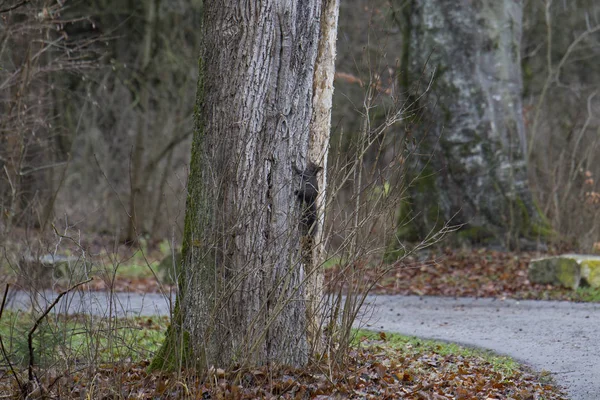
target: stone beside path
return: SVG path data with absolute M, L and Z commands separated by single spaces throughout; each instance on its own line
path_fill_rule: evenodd
M 600 256 L 575 254 L 565 254 L 560 256 L 546 257 L 530 261 L 528 276 L 529 280 L 534 283 L 549 284 L 557 286 L 561 286 L 575 290 L 581 286 L 590 286 L 596 288 L 600 287 Z

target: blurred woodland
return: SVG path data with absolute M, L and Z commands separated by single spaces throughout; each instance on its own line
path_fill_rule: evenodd
M 202 4 L 201 0 L 161 0 L 127 1 L 107 0 L 67 1 L 33 0 L 29 1 L 0 1 L 0 236 L 5 239 L 18 232 L 52 232 L 52 225 L 60 232 L 81 232 L 87 235 L 106 235 L 124 242 L 146 239 L 180 238 L 182 234 L 198 65 Z M 527 145 L 526 161 L 529 185 L 543 230 L 530 234 L 529 242 L 566 243 L 588 252 L 600 243 L 600 196 L 597 182 L 600 166 L 595 156 L 600 153 L 600 4 L 593 0 L 553 1 L 526 0 L 524 5 L 520 58 L 522 70 L 522 109 Z M 415 132 L 436 122 L 428 118 L 402 118 L 386 125 L 387 112 L 397 103 L 407 104 L 413 94 L 403 81 L 408 68 L 402 55 L 409 44 L 403 38 L 406 28 L 405 12 L 411 1 L 343 0 L 340 12 L 329 168 L 351 163 L 364 125 L 380 127 L 376 146 L 369 147 L 360 165 L 365 172 L 389 164 L 401 142 L 408 159 L 419 151 Z M 385 189 L 400 183 L 381 173 L 375 180 L 364 179 L 360 185 Z M 336 203 L 343 205 L 351 199 L 351 182 L 346 182 L 337 193 Z M 367 231 L 381 242 L 389 242 L 385 228 Z M 465 241 L 477 245 L 509 243 L 472 237 Z M 417 201 L 408 200 L 397 206 L 399 215 Z M 406 174 L 418 175 L 422 170 L 410 172 L 411 162 L 406 162 Z M 335 170 L 329 179 L 336 180 Z

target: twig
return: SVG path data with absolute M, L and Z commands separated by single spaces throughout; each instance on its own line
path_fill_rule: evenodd
M 146 166 L 146 176 L 150 175 L 150 174 L 155 168 L 158 163 L 172 150 L 179 144 L 185 140 L 194 132 L 189 131 L 181 135 L 172 139 Z
M 14 194 L 15 190 L 14 187 L 10 178 L 10 175 L 8 170 L 5 164 L 3 167 L 7 177 L 9 185 L 10 185 L 11 189 L 11 190 Z
M 25 176 L 42 170 L 54 168 L 67 164 L 67 162 L 57 162 L 57 163 L 31 168 L 25 171 L 20 171 L 18 174 L 21 176 Z
M 20 381 L 16 373 L 5 349 L 2 338 L 0 334 L 0 348 L 5 359 L 8 364 L 11 371 L 21 391 L 23 391 L 23 386 Z M 0 321 L 2 316 L 5 305 L 10 284 L 6 284 L 5 290 L 1 306 L 0 307 Z
M 105 179 L 107 183 L 117 197 L 121 205 L 129 218 L 133 218 L 132 217 L 123 202 L 119 194 L 115 188 L 111 183 L 101 166 L 97 157 L 95 153 L 93 155 L 96 163 L 101 173 Z
M 76 240 L 73 237 L 62 234 L 58 231 L 54 223 L 51 223 L 51 225 L 56 236 L 57 236 L 62 239 L 66 239 L 69 240 L 79 247 L 83 254 L 84 259 L 86 255 L 86 249 Z M 67 227 L 65 230 L 66 231 Z
M 22 0 L 22 1 L 12 6 L 0 10 L 0 14 L 9 12 L 21 7 L 22 6 L 29 2 L 31 0 Z
M 33 381 L 34 377 L 33 370 L 34 359 L 33 350 L 33 335 L 36 330 L 41 322 L 54 307 L 64 295 L 68 293 L 76 288 L 81 285 L 88 283 L 94 279 L 92 278 L 85 280 L 74 285 L 70 288 L 60 293 L 57 297 L 37 320 L 28 335 L 29 361 L 28 371 L 29 375 L 29 382 Z
M 0 321 L 1 319 L 5 305 L 5 304 L 7 297 L 8 291 L 10 284 L 6 284 L 6 286 L 3 298 L 2 303 L 0 307 Z

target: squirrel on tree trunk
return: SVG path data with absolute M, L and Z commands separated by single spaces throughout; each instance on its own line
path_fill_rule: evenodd
M 294 165 L 293 166 L 294 171 L 300 176 L 301 180 L 300 189 L 294 191 L 294 193 L 303 206 L 301 222 L 305 231 L 304 235 L 314 235 L 316 227 L 315 223 L 317 219 L 316 201 L 319 191 L 318 186 L 317 175 L 323 168 L 311 162 L 309 162 L 304 170 L 301 170 Z

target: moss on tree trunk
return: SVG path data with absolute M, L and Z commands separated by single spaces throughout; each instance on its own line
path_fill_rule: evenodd
M 411 221 L 398 229 L 396 241 L 418 241 L 447 221 L 462 226 L 461 238 L 472 243 L 495 244 L 517 248 L 523 240 L 539 235 L 542 218 L 530 193 L 527 175 L 525 130 L 523 121 L 521 95 L 522 89 L 520 55 L 522 4 L 516 0 L 487 0 L 474 3 L 433 0 L 411 2 L 403 23 L 406 61 L 403 66 L 408 70 L 401 82 L 407 92 L 415 99 L 432 80 L 431 90 L 413 108 L 423 123 L 416 131 L 419 155 L 413 157 L 414 167 L 407 181 L 412 182 L 406 202 L 399 212 L 399 220 Z
M 204 3 L 203 44 L 201 56 L 191 160 L 178 295 L 173 322 L 164 345 L 152 364 L 153 368 L 191 366 L 199 369 L 280 364 L 295 366 L 305 365 L 308 359 L 306 300 L 306 273 L 302 258 L 300 221 L 303 207 L 295 193 L 301 177 L 295 172 L 308 164 L 309 130 L 313 107 L 313 78 L 320 28 L 321 0 L 311 0 L 299 6 L 293 0 L 241 3 L 236 0 Z

